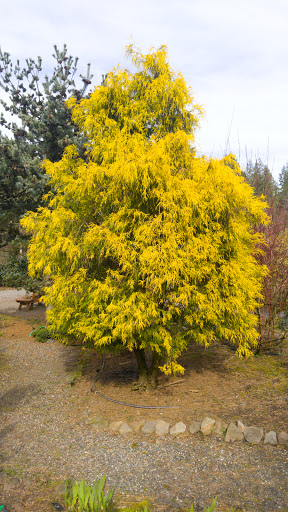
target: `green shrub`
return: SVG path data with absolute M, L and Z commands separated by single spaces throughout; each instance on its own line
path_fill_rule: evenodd
M 30 337 L 32 335 L 36 340 L 43 343 L 49 339 L 51 338 L 55 338 L 56 336 L 55 332 L 51 329 L 50 329 L 45 326 L 41 326 L 37 328 L 30 333 Z
M 22 287 L 24 278 L 28 277 L 27 276 L 27 261 L 26 257 L 20 257 L 18 258 L 14 256 L 9 256 L 6 263 L 0 265 L 0 285 L 5 286 L 18 288 Z
M 32 279 L 28 274 L 28 264 L 26 256 L 18 256 L 12 255 L 8 257 L 6 264 L 0 264 L 0 286 L 4 286 L 16 288 L 24 288 L 27 292 L 31 292 L 40 293 L 43 286 L 43 279 Z

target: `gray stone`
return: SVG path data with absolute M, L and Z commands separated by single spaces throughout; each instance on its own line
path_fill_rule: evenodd
M 109 430 L 114 432 L 119 430 L 119 429 L 121 426 L 123 422 L 124 421 L 117 420 L 119 421 L 112 421 L 109 426 Z
M 288 446 L 288 434 L 285 432 L 283 431 L 278 434 L 278 443 L 282 445 Z
M 104 418 L 104 419 L 97 421 L 93 424 L 93 427 L 97 430 L 107 430 L 109 428 L 109 424 L 108 420 Z
M 138 432 L 140 431 L 142 426 L 144 425 L 145 421 L 146 420 L 136 420 L 134 421 L 130 424 L 130 425 L 132 429 L 134 432 Z
M 96 414 L 96 415 L 89 418 L 86 423 L 88 424 L 86 425 L 93 425 L 98 422 L 103 420 L 104 419 L 105 419 L 103 414 L 101 413 L 100 413 Z
M 226 430 L 228 426 L 224 421 L 220 419 L 221 420 L 216 420 L 214 425 L 212 429 L 212 433 L 218 436 L 222 436 Z
M 215 420 L 208 417 L 206 417 L 202 420 L 201 424 L 201 428 L 200 429 L 204 436 L 208 435 L 210 434 L 215 423 Z
M 189 430 L 191 434 L 193 434 L 199 432 L 200 430 L 201 425 L 199 421 L 193 420 L 189 426 Z
M 244 437 L 243 433 L 235 424 L 231 422 L 228 427 L 226 433 L 225 438 L 225 442 L 231 442 L 238 441 L 242 441 Z
M 146 434 L 151 434 L 155 431 L 155 427 L 157 422 L 155 421 L 153 421 L 149 420 L 151 421 L 146 421 L 142 428 L 141 429 L 142 432 Z
M 0 471 L 0 481 L 3 481 L 9 478 L 9 477 L 6 472 L 2 471 Z
M 244 431 L 244 436 L 246 441 L 252 444 L 256 444 L 260 443 L 264 436 L 264 433 L 263 428 L 252 426 L 250 427 L 246 427 Z
M 237 420 L 237 426 L 243 433 L 245 429 L 246 428 L 243 423 L 239 420 Z
M 167 435 L 169 431 L 170 424 L 166 422 L 163 420 L 158 420 L 155 426 L 155 431 L 156 435 L 160 436 L 165 435 Z
M 266 434 L 264 440 L 264 445 L 269 444 L 273 446 L 277 445 L 278 444 L 277 440 L 277 436 L 275 431 L 271 431 L 267 433 Z
M 4 492 L 6 492 L 10 493 L 10 491 L 14 490 L 20 487 L 20 480 L 17 478 L 10 478 L 9 480 L 5 481 L 4 486 Z
M 170 430 L 170 434 L 173 435 L 177 435 L 185 432 L 186 428 L 186 425 L 182 422 L 177 422 Z
M 102 413 L 98 413 L 98 414 L 88 419 L 87 424 L 88 425 L 92 426 L 97 430 L 107 430 L 109 426 L 109 423 L 107 419 L 106 420 Z
M 129 425 L 125 422 L 123 422 L 119 429 L 119 433 L 123 435 L 128 434 L 132 432 L 132 430 Z

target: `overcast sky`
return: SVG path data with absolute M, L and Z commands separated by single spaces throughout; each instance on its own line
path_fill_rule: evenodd
M 38 0 L 11 0 L 1 7 L 1 49 L 11 54 L 13 60 L 41 56 L 48 71 L 53 64 L 52 54 L 54 44 L 61 48 L 66 42 L 69 54 L 79 57 L 79 70 L 85 73 L 85 64 L 90 61 L 95 85 L 100 83 L 102 75 L 118 64 L 127 68 L 131 67 L 125 56 L 125 46 L 132 42 L 144 52 L 164 44 L 168 47 L 170 64 L 175 71 L 181 71 L 187 82 L 192 87 L 196 101 L 205 107 L 206 115 L 196 136 L 198 152 L 220 158 L 227 150 L 235 154 L 244 168 L 247 158 L 254 161 L 258 158 L 267 163 L 276 179 L 288 158 L 288 0 L 146 0 L 142 2 L 134 0 L 51 0 L 44 3 Z

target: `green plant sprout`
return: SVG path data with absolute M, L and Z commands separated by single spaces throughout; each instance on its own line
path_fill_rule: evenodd
M 69 511 L 78 512 L 107 512 L 113 509 L 111 505 L 114 491 L 114 488 L 106 494 L 104 494 L 105 476 L 101 479 L 97 480 L 95 475 L 95 479 L 91 487 L 83 478 L 81 481 L 75 481 L 71 488 L 70 482 L 66 480 L 65 489 L 65 504 L 68 508 Z
M 209 505 L 207 509 L 205 506 L 204 511 L 205 512 L 214 512 L 216 506 L 217 500 L 217 495 L 212 502 L 210 506 Z M 190 512 L 194 512 L 194 508 L 192 503 L 190 510 Z

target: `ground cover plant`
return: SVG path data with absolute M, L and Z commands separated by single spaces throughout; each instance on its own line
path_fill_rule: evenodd
M 251 347 L 257 343 L 256 318 L 253 312 L 261 296 L 261 282 L 266 272 L 256 259 L 261 235 L 251 229 L 253 225 L 266 222 L 265 204 L 245 181 L 235 159 L 230 155 L 218 161 L 195 156 L 194 133 L 199 123 L 201 108 L 194 104 L 192 93 L 181 74 L 174 73 L 169 65 L 165 46 L 145 56 L 130 46 L 127 51 L 137 71 L 131 72 L 117 68 L 108 74 L 103 85 L 96 88 L 89 98 L 81 101 L 71 98 L 68 103 L 73 121 L 87 140 L 85 159 L 74 145 L 68 146 L 60 162 L 45 161 L 44 166 L 50 178 L 51 191 L 46 197 L 48 206 L 26 216 L 21 224 L 32 236 L 29 251 L 29 268 L 32 277 L 42 272 L 51 279 L 52 285 L 46 288 L 45 302 L 53 307 L 47 312 L 51 326 L 68 340 L 78 338 L 84 345 L 109 350 L 124 348 L 134 353 L 138 364 L 140 387 L 154 386 L 160 368 L 166 375 L 185 371 L 177 359 L 191 341 L 207 346 L 217 340 L 225 338 L 235 345 L 239 356 L 251 355 Z
M 30 336 L 32 336 L 38 341 L 43 343 L 49 339 L 54 338 L 56 337 L 56 333 L 55 333 L 50 329 L 45 326 L 39 326 L 30 333 Z

